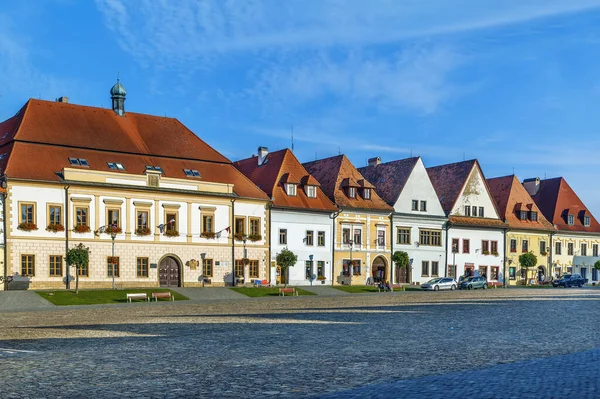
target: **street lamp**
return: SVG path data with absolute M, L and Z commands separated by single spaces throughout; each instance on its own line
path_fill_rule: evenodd
M 205 286 L 204 271 L 204 265 L 205 261 L 206 253 L 202 253 L 200 254 L 201 258 L 200 275 L 202 286 L 203 288 Z
M 457 271 L 456 265 L 455 258 L 458 251 L 458 243 L 457 245 L 456 243 L 452 245 L 453 261 L 453 278 L 457 279 L 456 278 L 456 269 Z
M 349 274 L 349 283 L 350 287 L 352 283 L 353 271 L 354 268 L 353 263 L 353 259 L 352 255 L 353 247 L 353 241 L 351 240 L 349 241 L 350 251 L 350 261 L 348 266 Z
M 117 234 L 115 231 L 111 231 L 110 235 L 112 240 L 112 256 L 111 260 L 112 266 L 112 289 L 115 290 L 115 243 L 115 239 Z

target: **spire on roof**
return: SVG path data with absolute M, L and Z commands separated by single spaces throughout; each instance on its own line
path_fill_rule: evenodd
M 119 79 L 117 79 L 117 83 L 112 87 L 110 91 L 112 102 L 112 107 L 113 111 L 119 115 L 124 115 L 125 111 L 124 107 L 124 103 L 126 95 L 127 94 L 125 88 L 121 84 Z

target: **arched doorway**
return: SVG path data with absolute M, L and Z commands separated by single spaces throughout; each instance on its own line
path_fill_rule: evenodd
M 387 275 L 387 263 L 385 258 L 381 256 L 377 256 L 373 261 L 372 268 L 372 277 L 374 282 L 376 283 L 380 281 L 387 281 L 388 276 Z
M 181 268 L 180 264 L 178 260 L 172 256 L 166 256 L 160 261 L 159 268 L 159 282 L 161 287 L 177 287 L 181 286 Z

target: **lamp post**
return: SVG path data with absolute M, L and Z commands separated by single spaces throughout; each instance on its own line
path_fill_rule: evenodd
M 243 264 L 243 280 L 245 285 L 246 279 L 246 268 L 247 264 L 246 263 L 248 260 L 247 255 L 247 251 L 246 246 L 247 238 L 244 234 L 243 241 Z
M 112 289 L 115 290 L 115 261 L 114 263 L 115 257 L 115 244 L 116 232 L 112 231 L 110 234 L 112 241 L 112 256 L 111 260 L 112 266 Z
M 457 271 L 456 265 L 455 258 L 458 251 L 458 246 L 457 244 L 453 244 L 452 246 L 453 260 L 453 276 L 456 280 L 456 269 Z
M 202 287 L 206 286 L 205 285 L 204 272 L 204 265 L 206 254 L 207 253 L 201 253 L 200 255 L 201 259 L 200 272 L 200 278 L 202 283 Z
M 350 249 L 350 261 L 348 269 L 349 271 L 349 283 L 350 287 L 352 283 L 353 271 L 354 268 L 353 263 L 353 259 L 352 255 L 353 247 L 353 241 L 351 240 L 349 241 Z

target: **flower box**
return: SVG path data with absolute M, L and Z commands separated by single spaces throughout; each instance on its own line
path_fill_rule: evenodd
M 543 256 L 547 256 L 548 254 L 548 252 L 547 252 L 543 251 L 545 252 L 540 252 L 540 255 Z
M 135 230 L 135 234 L 139 236 L 146 236 L 151 234 L 151 232 L 150 228 L 146 227 L 141 227 L 143 228 L 138 228 Z
M 46 229 L 46 231 L 54 232 L 54 233 L 63 231 L 65 230 L 63 225 L 59 224 L 49 224 Z
M 263 237 L 259 234 L 251 234 L 248 238 L 250 241 L 255 242 L 260 241 L 262 238 Z
M 89 226 L 85 225 L 78 225 L 73 227 L 73 232 L 82 234 L 83 233 L 87 233 L 91 231 Z
M 216 233 L 215 232 L 211 232 L 205 231 L 207 232 L 202 232 L 200 235 L 202 238 L 213 239 L 216 237 Z
M 498 252 L 497 251 L 493 251 L 492 254 L 494 256 L 499 256 Z
M 246 239 L 246 236 L 244 234 L 240 233 L 236 233 L 235 232 L 234 237 L 237 241 L 244 241 L 242 240 Z
M 17 228 L 20 230 L 29 232 L 30 231 L 34 230 L 38 230 L 38 228 L 36 224 L 31 222 L 22 222 L 24 223 L 20 223 Z
M 178 231 L 173 229 L 174 230 L 166 230 L 164 234 L 168 237 L 177 237 L 179 236 L 179 232 Z
M 326 279 L 326 277 L 321 275 L 322 276 L 318 276 L 317 279 L 317 280 L 321 281 L 325 281 Z
M 488 255 L 491 253 L 487 250 L 483 250 L 482 253 L 484 255 Z
M 118 234 L 122 233 L 122 229 L 119 227 L 114 225 L 110 225 L 106 227 L 104 231 L 105 234 Z
M 110 264 L 118 264 L 119 262 L 119 258 L 117 257 L 113 257 L 111 256 L 107 258 L 107 262 Z

